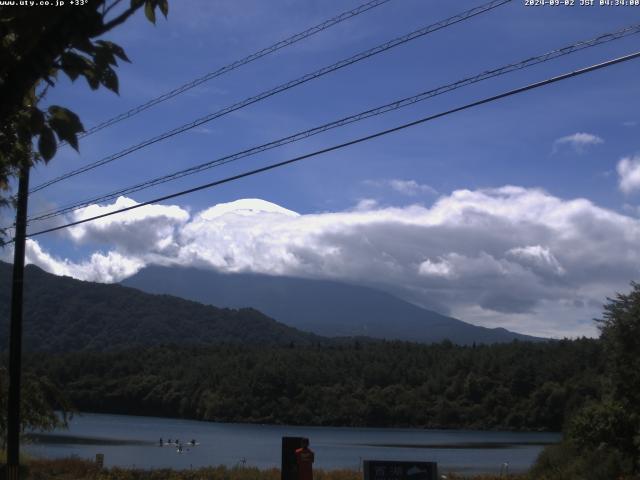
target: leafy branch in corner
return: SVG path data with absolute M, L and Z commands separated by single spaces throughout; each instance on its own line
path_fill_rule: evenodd
M 9 179 L 17 174 L 24 162 L 50 161 L 55 154 L 60 142 L 66 142 L 78 151 L 78 134 L 85 130 L 80 118 L 70 109 L 54 104 L 43 110 L 39 105 L 50 87 L 54 87 L 61 72 L 74 82 L 82 76 L 93 91 L 103 87 L 118 94 L 119 84 L 116 69 L 119 61 L 130 62 L 122 47 L 100 37 L 126 21 L 142 7 L 148 20 L 155 24 L 157 9 L 166 17 L 168 13 L 168 0 L 132 0 L 127 4 L 121 0 L 93 0 L 78 8 L 27 8 L 19 6 L 0 6 L 0 117 L 0 191 L 9 191 Z M 0 207 L 8 205 L 9 199 L 0 197 Z M 37 147 L 32 155 L 32 145 Z

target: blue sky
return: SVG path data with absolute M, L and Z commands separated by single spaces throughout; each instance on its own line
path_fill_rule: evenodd
M 140 218 L 101 231 L 48 234 L 31 243 L 30 260 L 56 273 L 103 281 L 116 281 L 149 263 L 181 263 L 233 271 L 243 270 L 340 279 L 374 286 L 474 323 L 545 335 L 595 335 L 591 319 L 598 315 L 606 296 L 627 288 L 629 281 L 638 279 L 640 195 L 640 115 L 638 111 L 640 59 L 483 106 L 275 171 L 166 202 L 177 210 L 148 213 L 155 218 L 152 228 Z M 516 0 L 492 11 L 424 37 L 283 93 L 31 196 L 31 214 L 76 201 L 209 160 L 484 71 L 640 22 L 640 7 L 527 6 Z M 169 18 L 151 26 L 141 14 L 107 37 L 123 46 L 133 63 L 120 66 L 120 96 L 107 91 L 92 92 L 81 80 L 73 84 L 62 78 L 45 102 L 73 108 L 88 127 L 359 4 L 355 1 L 232 0 L 171 1 Z M 80 155 L 65 147 L 48 165 L 34 169 L 32 186 L 174 127 L 373 46 L 481 4 L 477 1 L 394 0 L 293 46 L 234 71 L 81 141 Z M 374 132 L 526 84 L 638 50 L 640 35 L 636 35 L 449 93 L 390 114 L 368 120 L 194 176 L 131 195 L 129 201 L 139 202 Z M 210 239 L 235 245 L 216 260 L 203 250 L 228 249 L 210 243 L 196 248 L 178 237 L 201 221 L 210 207 L 249 198 L 271 203 L 231 204 L 251 211 L 256 223 L 248 226 L 233 209 Z M 125 236 L 140 237 L 151 228 L 165 231 L 161 247 L 146 249 Z M 292 247 L 350 255 L 319 266 Z M 260 246 L 250 230 L 261 224 L 268 233 L 275 222 L 284 237 Z M 288 211 L 299 213 L 304 225 L 282 227 L 278 215 L 292 219 Z M 372 246 L 370 256 L 362 255 L 361 241 Z M 468 245 L 455 247 L 461 235 L 468 235 Z M 608 257 L 609 247 L 624 257 Z M 354 211 L 369 216 L 363 224 Z M 514 282 L 523 282 L 509 294 Z

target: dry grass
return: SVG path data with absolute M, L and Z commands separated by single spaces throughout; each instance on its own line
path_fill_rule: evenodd
M 221 466 L 186 470 L 158 469 L 152 470 L 121 468 L 98 469 L 93 461 L 71 458 L 50 460 L 40 459 L 31 459 L 28 463 L 28 480 L 177 480 L 280 480 L 280 469 L 262 469 L 244 467 L 230 468 Z M 314 474 L 314 480 L 361 480 L 363 474 L 355 470 L 326 470 L 315 469 Z M 471 477 L 452 475 L 447 475 L 447 480 L 503 480 L 507 479 L 516 480 L 528 480 L 528 476 L 475 476 Z
M 50 479 L 63 480 L 73 480 L 96 479 L 99 471 L 95 463 L 73 457 L 69 458 L 51 460 L 47 459 L 33 459 L 27 462 L 27 478 L 31 480 L 46 480 Z

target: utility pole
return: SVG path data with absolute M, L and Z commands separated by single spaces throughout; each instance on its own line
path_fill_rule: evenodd
M 26 229 L 29 183 L 30 153 L 20 168 L 15 225 L 14 256 L 11 299 L 11 309 L 9 355 L 9 388 L 7 418 L 7 455 L 6 480 L 19 480 L 20 470 L 20 409 L 21 387 L 21 363 L 24 271 L 25 255 Z

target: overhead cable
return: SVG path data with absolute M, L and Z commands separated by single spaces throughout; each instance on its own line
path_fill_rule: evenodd
M 524 86 L 452 109 L 372 134 L 296 157 L 235 175 L 226 178 L 174 193 L 155 198 L 148 201 L 102 214 L 86 218 L 51 228 L 45 229 L 28 234 L 27 237 L 32 237 L 64 229 L 129 211 L 149 205 L 193 193 L 281 167 L 367 141 L 393 133 L 439 118 L 458 112 L 541 87 L 570 78 L 578 76 L 640 57 L 640 51 L 620 57 Z
M 123 195 L 129 194 L 235 161 L 284 145 L 298 141 L 326 131 L 353 123 L 375 116 L 387 113 L 475 83 L 536 65 L 560 57 L 634 34 L 640 33 L 640 24 L 623 28 L 615 32 L 607 33 L 586 41 L 581 41 L 549 52 L 498 68 L 486 71 L 412 96 L 349 116 L 248 149 L 210 161 L 149 180 L 105 194 L 35 215 L 29 218 L 29 222 L 48 219 L 74 211 L 96 203 L 108 201 Z
M 138 114 L 145 110 L 174 97 L 202 84 L 281 49 L 287 47 L 351 18 L 384 4 L 392 0 L 371 0 L 353 9 L 344 12 L 323 22 L 287 38 L 218 69 L 208 73 L 144 103 L 98 124 L 82 133 L 78 137 L 83 138 Z
M 315 71 L 243 100 L 239 102 L 180 126 L 82 167 L 68 172 L 32 188 L 29 193 L 34 193 L 54 184 L 111 162 L 144 148 L 207 123 L 213 120 L 280 93 L 360 61 L 439 30 L 486 12 L 512 1 L 513 0 L 493 0 L 484 4 L 402 36 Z

